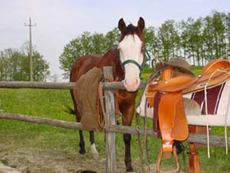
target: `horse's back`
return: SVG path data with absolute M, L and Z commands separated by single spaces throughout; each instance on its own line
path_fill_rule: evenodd
M 70 82 L 76 82 L 80 77 L 82 75 L 86 73 L 91 69 L 94 67 L 98 67 L 100 66 L 100 62 L 102 58 L 102 56 L 97 54 L 89 54 L 91 55 L 87 55 L 80 57 L 74 61 L 74 62 L 71 68 L 70 75 Z

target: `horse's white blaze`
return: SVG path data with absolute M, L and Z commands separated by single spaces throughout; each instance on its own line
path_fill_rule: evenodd
M 141 51 L 142 47 L 142 42 L 139 37 L 135 34 L 133 35 L 129 35 L 125 36 L 123 40 L 119 43 L 118 47 L 120 51 L 120 57 L 121 63 L 127 60 L 133 60 L 137 62 L 140 66 L 143 62 L 143 55 Z M 125 70 L 125 77 L 124 82 L 123 80 L 124 85 L 128 91 L 136 91 L 140 83 L 140 70 L 136 65 L 132 63 L 129 63 L 124 66 Z
M 97 159 L 99 156 L 98 152 L 96 148 L 95 143 L 91 144 L 90 145 L 90 150 L 92 155 L 94 159 Z

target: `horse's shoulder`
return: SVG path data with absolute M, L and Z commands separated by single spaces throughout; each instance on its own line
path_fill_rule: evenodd
M 72 74 L 79 75 L 81 75 L 81 73 L 85 73 L 86 72 L 93 67 L 97 67 L 100 62 L 101 62 L 102 56 L 98 54 L 88 54 L 90 55 L 85 55 L 78 58 L 74 61 L 72 66 L 71 69 L 70 73 L 72 77 Z

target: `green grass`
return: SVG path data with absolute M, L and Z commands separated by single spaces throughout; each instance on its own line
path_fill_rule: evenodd
M 203 68 L 204 67 L 197 67 L 193 66 L 192 65 L 191 70 L 196 76 L 199 75 Z
M 78 136 L 78 132 L 75 130 L 64 129 L 46 125 L 42 125 L 16 121 L 8 120 L 0 120 L 0 143 L 7 146 L 14 145 L 21 147 L 40 149 L 44 150 L 49 149 L 55 149 L 70 153 L 77 157 L 79 137 Z M 0 109 L 8 113 L 15 113 L 57 119 L 68 121 L 75 121 L 75 117 L 63 111 L 63 108 L 67 105 L 73 106 L 69 91 L 65 90 L 49 90 L 15 89 L 0 89 Z M 211 147 L 211 159 L 207 159 L 207 151 L 204 147 L 199 149 L 200 164 L 202 172 L 210 173 L 223 172 L 230 172 L 230 157 L 225 154 L 225 148 L 221 147 Z M 150 137 L 148 139 L 148 149 L 151 164 L 155 164 L 157 159 L 158 152 L 160 145 L 160 140 Z M 131 150 L 134 169 L 138 172 L 140 171 L 140 166 L 138 144 L 137 136 L 133 135 L 132 137 Z M 121 134 L 116 135 L 117 162 L 124 165 L 124 147 L 123 138 Z M 96 145 L 101 157 L 105 157 L 105 151 L 104 134 L 97 132 L 95 136 Z M 223 128 L 214 127 L 212 133 L 212 134 L 223 135 Z M 183 156 L 179 154 L 180 170 L 184 171 L 183 162 Z M 84 131 L 86 146 L 89 146 L 88 133 Z M 166 166 L 173 165 L 173 161 L 164 161 Z M 193 71 L 197 74 L 200 72 L 201 68 L 194 68 Z M 148 119 L 148 127 L 152 128 L 152 120 Z M 144 73 L 142 77 L 146 78 L 151 73 Z M 133 122 L 133 126 L 136 126 L 136 121 L 134 118 Z M 138 100 L 142 91 L 139 91 L 137 99 Z M 142 137 L 142 145 L 145 137 Z M 86 157 L 90 158 L 89 153 Z M 188 164 L 188 155 L 186 159 Z M 142 127 L 143 125 L 143 121 L 141 121 Z M 0 149 L 0 155 L 1 153 L 1 147 Z

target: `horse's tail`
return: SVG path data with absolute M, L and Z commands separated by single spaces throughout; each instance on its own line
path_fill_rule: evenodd
M 69 105 L 65 105 L 63 108 L 64 112 L 66 112 L 66 113 L 75 115 L 75 110 L 71 107 Z

